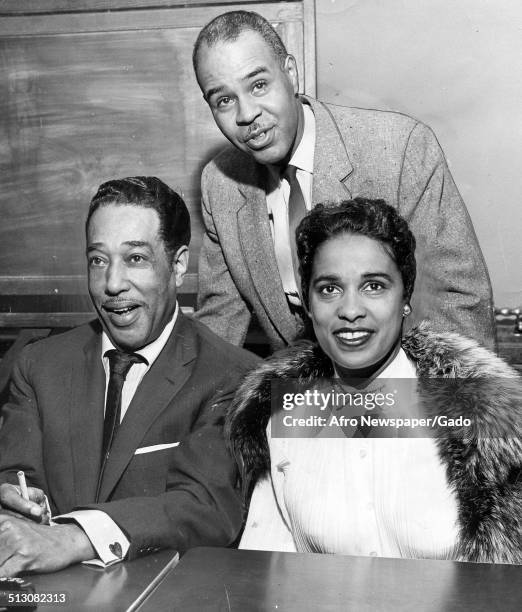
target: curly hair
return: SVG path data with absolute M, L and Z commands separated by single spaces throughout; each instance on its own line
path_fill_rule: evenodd
M 296 231 L 297 250 L 301 280 L 301 287 L 304 304 L 309 308 L 309 286 L 311 278 L 313 263 L 317 249 L 326 241 L 342 233 L 362 235 L 380 242 L 385 248 L 399 269 L 403 282 L 405 299 L 409 301 L 413 291 L 416 276 L 415 239 L 406 222 L 394 208 L 381 199 L 373 200 L 361 197 L 351 200 L 347 200 L 338 204 L 326 203 L 315 206 L 309 214 L 303 218 Z

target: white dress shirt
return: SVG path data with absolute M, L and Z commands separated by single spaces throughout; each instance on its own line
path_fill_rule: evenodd
M 267 166 L 269 178 L 266 190 L 266 199 L 273 241 L 279 241 L 284 244 L 289 244 L 294 237 L 290 237 L 289 228 L 289 218 L 288 207 L 290 192 L 290 186 L 287 180 L 281 177 L 281 168 L 277 166 Z M 301 140 L 288 164 L 297 167 L 296 176 L 302 191 L 307 211 L 310 211 L 312 206 L 312 187 L 315 141 L 315 118 L 311 107 L 303 103 L 304 126 Z M 285 293 L 290 294 L 299 294 L 294 278 L 283 282 Z
M 126 413 L 132 399 L 141 381 L 161 352 L 171 334 L 178 315 L 179 306 L 177 305 L 172 319 L 166 325 L 159 337 L 154 341 L 141 349 L 134 352 L 145 358 L 147 363 L 140 362 L 132 365 L 125 379 L 122 391 L 120 424 Z M 106 398 L 110 374 L 109 358 L 105 356 L 106 351 L 116 349 L 104 331 L 102 337 L 102 344 L 101 357 L 106 377 L 105 400 Z
M 445 468 L 439 459 L 435 438 L 325 438 L 269 438 L 272 475 L 256 484 L 240 548 L 309 552 L 335 553 L 363 556 L 452 559 L 458 534 L 457 518 L 458 512 L 456 496 L 448 485 Z M 417 377 L 415 368 L 401 348 L 396 358 L 377 378 L 401 379 Z
M 55 518 L 58 523 L 61 518 L 75 521 L 84 530 L 100 559 L 88 560 L 84 563 L 105 567 L 121 561 L 127 554 L 130 544 L 128 539 L 111 517 L 101 510 L 77 510 Z M 163 349 L 171 334 L 178 316 L 179 307 L 176 303 L 176 308 L 173 316 L 157 339 L 136 352 L 146 359 L 148 363 L 141 363 L 133 364 L 128 372 L 122 389 L 121 412 L 120 424 L 124 418 L 128 408 L 137 389 L 143 378 Z M 104 355 L 108 350 L 115 349 L 107 334 L 103 331 L 101 357 L 106 377 L 105 400 L 110 376 L 109 359 Z M 115 554 L 116 549 L 113 545 L 117 543 L 121 551 L 121 557 Z

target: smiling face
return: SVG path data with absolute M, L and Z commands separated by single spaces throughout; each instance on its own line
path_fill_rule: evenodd
M 380 242 L 365 236 L 344 233 L 326 241 L 318 248 L 314 258 L 309 291 L 309 312 L 317 339 L 322 349 L 332 360 L 338 372 L 369 368 L 385 357 L 398 341 L 401 331 L 404 307 L 406 303 L 402 278 L 398 267 Z
M 219 42 L 211 46 L 203 45 L 198 54 L 197 79 L 205 98 L 211 109 L 216 123 L 221 131 L 232 144 L 262 164 L 286 164 L 302 133 L 302 106 L 296 95 L 298 88 L 298 76 L 294 58 L 288 55 L 283 68 L 271 48 L 256 31 L 246 30 L 240 34 L 236 40 Z
M 114 345 L 122 350 L 131 351 L 139 349 L 153 341 L 159 336 L 175 311 L 177 287 L 181 286 L 188 261 L 188 250 L 184 246 L 178 250 L 171 263 L 159 234 L 160 227 L 159 216 L 155 210 L 133 205 L 109 205 L 97 208 L 90 219 L 87 231 L 87 250 L 89 293 L 104 328 Z

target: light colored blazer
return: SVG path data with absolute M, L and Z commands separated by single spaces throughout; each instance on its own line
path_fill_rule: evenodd
M 491 349 L 495 341 L 491 286 L 485 264 L 469 215 L 454 183 L 442 151 L 432 131 L 425 125 L 405 115 L 389 112 L 327 105 L 310 98 L 302 98 L 312 106 L 316 123 L 316 138 L 312 195 L 312 205 L 325 201 L 339 201 L 359 196 L 382 199 L 394 206 L 407 221 L 417 240 L 417 281 L 412 301 L 413 313 L 407 320 L 407 330 L 422 320 L 432 321 L 439 329 L 458 332 L 474 338 Z M 197 318 L 231 343 L 243 344 L 252 313 L 256 315 L 274 349 L 290 343 L 298 332 L 298 325 L 287 304 L 277 266 L 268 218 L 264 187 L 266 168 L 230 145 L 205 167 L 202 177 L 202 206 L 205 231 L 199 264 L 199 285 Z

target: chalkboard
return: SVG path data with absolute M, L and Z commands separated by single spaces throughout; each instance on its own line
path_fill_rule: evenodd
M 257 10 L 274 24 L 291 53 L 295 55 L 300 69 L 302 92 L 315 94 L 314 16 L 313 2 L 244 2 L 240 3 L 198 2 L 146 2 L 88 1 L 69 3 L 47 0 L 43 2 L 0 2 L 0 211 L 0 327 L 57 327 L 74 325 L 92 316 L 85 283 L 84 222 L 87 206 L 99 184 L 109 179 L 133 175 L 155 175 L 182 194 L 191 212 L 193 237 L 188 278 L 183 288 L 193 294 L 197 288 L 197 258 L 202 236 L 199 183 L 202 166 L 225 144 L 203 100 L 192 71 L 191 56 L 193 45 L 200 28 L 217 14 L 237 8 Z

